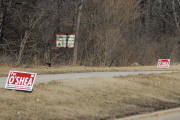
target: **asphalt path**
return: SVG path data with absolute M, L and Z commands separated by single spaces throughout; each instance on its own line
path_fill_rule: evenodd
M 59 80 L 72 79 L 89 78 L 97 77 L 110 78 L 118 76 L 126 76 L 130 75 L 147 74 L 153 74 L 166 73 L 170 73 L 174 71 L 139 71 L 137 72 L 93 72 L 77 73 L 73 73 L 57 74 L 47 74 L 37 75 L 37 77 L 35 83 L 36 84 L 41 83 L 45 83 L 55 80 Z M 0 88 L 4 88 L 7 80 L 7 77 L 0 77 Z
M 177 109 L 173 109 L 161 111 L 147 114 L 142 115 L 138 115 L 125 118 L 117 119 L 115 120 L 180 120 L 180 108 L 175 108 Z

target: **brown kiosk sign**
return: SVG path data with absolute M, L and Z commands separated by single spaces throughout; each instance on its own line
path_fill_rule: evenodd
M 69 34 L 57 33 L 56 36 L 55 47 L 58 48 L 74 48 L 75 34 Z

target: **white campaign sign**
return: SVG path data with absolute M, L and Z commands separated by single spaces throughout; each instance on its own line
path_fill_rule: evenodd
M 5 88 L 8 89 L 20 90 L 27 91 L 32 91 L 33 87 L 36 77 L 37 74 L 35 73 L 24 72 L 16 71 L 10 71 L 8 76 Z
M 158 61 L 157 68 L 169 68 L 170 66 L 170 59 L 159 59 Z

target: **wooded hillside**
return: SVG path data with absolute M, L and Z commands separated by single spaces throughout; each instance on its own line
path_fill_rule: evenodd
M 43 65 L 47 63 L 66 65 L 73 64 L 73 58 L 75 59 L 77 54 L 77 59 L 75 63 L 80 65 L 101 66 L 121 66 L 130 65 L 134 63 L 138 63 L 142 65 L 148 65 L 155 64 L 159 58 L 170 58 L 175 63 L 180 62 L 180 0 L 0 0 L 0 64 L 16 64 L 14 65 L 28 64 Z M 75 49 L 63 48 L 55 49 L 55 33 L 68 33 L 66 34 L 76 33 L 78 44 L 75 44 Z M 79 30 L 77 30 L 79 21 Z

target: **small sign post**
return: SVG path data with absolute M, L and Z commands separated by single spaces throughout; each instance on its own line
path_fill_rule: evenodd
M 31 92 L 33 88 L 33 84 L 34 85 L 37 74 L 35 73 L 24 72 L 16 71 L 10 71 L 9 73 L 5 87 L 5 89 L 11 89 L 18 90 L 27 91 Z
M 75 34 L 71 34 L 57 33 L 55 36 L 55 44 L 54 55 L 56 59 L 56 48 L 74 48 L 75 38 Z
M 169 68 L 170 66 L 170 59 L 158 59 L 157 69 L 158 68 Z

